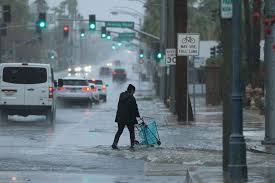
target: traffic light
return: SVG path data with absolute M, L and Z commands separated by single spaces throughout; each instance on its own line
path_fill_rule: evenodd
M 210 55 L 211 57 L 215 57 L 216 55 L 216 47 L 214 46 L 215 47 L 211 47 L 210 50 Z
M 111 40 L 111 32 L 108 31 L 107 34 L 107 39 L 110 40 Z
M 69 34 L 69 26 L 68 25 L 64 25 L 63 30 L 63 34 L 64 38 L 68 38 Z
M 106 27 L 101 27 L 101 38 L 104 38 L 104 40 L 107 36 Z
M 80 37 L 83 38 L 85 37 L 85 29 L 81 29 L 80 32 Z
M 223 47 L 220 43 L 217 47 L 217 51 L 216 49 L 217 55 L 222 55 L 223 53 Z
M 160 61 L 163 57 L 163 53 L 158 49 L 155 53 L 155 57 L 157 61 Z
M 140 49 L 139 52 L 139 58 L 142 59 L 144 58 L 144 53 L 143 49 Z
M 56 59 L 57 55 L 56 56 L 56 52 L 51 50 L 51 51 L 48 52 L 48 57 L 51 61 L 52 60 Z
M 89 30 L 95 31 L 96 29 L 96 16 L 94 15 L 89 15 Z
M 7 23 L 11 22 L 11 9 L 10 5 L 3 5 L 3 16 L 2 14 L 4 22 Z
M 139 64 L 144 64 L 144 59 L 139 59 Z
M 39 17 L 37 22 L 37 26 L 41 31 L 41 29 L 45 29 L 47 25 L 46 20 L 46 13 L 39 13 Z

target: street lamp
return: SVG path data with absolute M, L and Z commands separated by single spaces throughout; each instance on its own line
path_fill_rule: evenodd
M 233 55 L 232 57 L 233 67 L 232 92 L 232 112 L 231 133 L 229 143 L 229 166 L 228 164 L 230 178 L 234 181 L 235 180 L 239 181 L 247 179 L 247 174 L 246 151 L 246 145 L 245 140 L 243 134 L 243 125 L 242 106 L 241 83 L 240 77 L 241 49 L 241 22 L 242 8 L 240 0 L 233 0 L 233 8 L 232 31 L 232 43 L 233 47 L 232 51 Z

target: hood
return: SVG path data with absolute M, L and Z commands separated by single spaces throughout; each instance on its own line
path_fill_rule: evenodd
M 120 98 L 121 102 L 124 102 L 128 100 L 132 95 L 130 94 L 126 91 L 122 93 Z

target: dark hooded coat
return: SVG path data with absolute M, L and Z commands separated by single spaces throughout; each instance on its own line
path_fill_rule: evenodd
M 138 108 L 135 97 L 133 95 L 129 94 L 130 93 L 126 91 L 122 93 L 121 92 L 119 99 L 117 111 L 115 122 L 128 125 L 129 124 L 136 124 L 138 123 L 136 118 L 140 116 Z

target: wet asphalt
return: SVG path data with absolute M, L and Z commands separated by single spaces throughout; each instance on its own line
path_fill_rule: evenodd
M 116 183 L 133 182 L 183 182 L 183 176 L 151 176 L 146 173 L 146 163 L 145 159 L 139 158 L 125 158 L 124 156 L 116 155 L 116 153 L 131 156 L 133 152 L 129 150 L 129 136 L 126 130 L 119 143 L 121 150 L 117 151 L 111 150 L 111 146 L 116 129 L 116 124 L 114 121 L 118 98 L 120 92 L 124 91 L 129 83 L 138 84 L 137 74 L 132 72 L 132 63 L 136 58 L 136 54 L 130 54 L 125 51 L 115 55 L 123 61 L 123 67 L 126 67 L 128 74 L 128 81 L 125 83 L 113 83 L 110 78 L 104 78 L 105 82 L 109 84 L 108 93 L 108 98 L 106 103 L 101 103 L 90 108 L 75 105 L 71 105 L 64 108 L 58 108 L 56 121 L 54 125 L 48 124 L 43 116 L 32 116 L 26 117 L 10 116 L 7 124 L 1 126 L 0 131 L 0 183 L 16 182 L 21 183 L 26 182 L 49 183 L 55 182 L 78 183 L 90 183 L 95 182 L 99 183 L 112 182 Z M 137 95 L 142 98 L 144 93 L 152 95 L 152 86 L 148 83 L 143 83 L 144 91 L 137 92 Z M 140 111 L 150 110 L 150 106 L 144 106 Z M 98 66 L 94 68 L 94 72 L 92 77 L 96 76 Z M 104 61 L 103 65 L 109 61 Z

